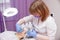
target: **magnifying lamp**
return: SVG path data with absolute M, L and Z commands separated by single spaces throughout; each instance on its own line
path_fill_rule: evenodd
M 8 8 L 6 9 L 5 9 L 3 13 L 2 13 L 4 26 L 5 30 L 4 32 L 0 34 L 0 38 L 3 40 L 20 40 L 17 38 L 14 37 L 16 36 L 12 35 L 17 32 L 11 31 L 7 31 L 5 20 L 4 15 L 6 17 L 10 17 L 15 16 L 18 12 L 19 11 L 15 8 Z
M 10 17 L 15 16 L 18 12 L 19 11 L 15 8 L 8 8 L 4 10 L 3 15 L 3 19 L 5 31 L 7 30 L 5 20 L 4 15 L 6 17 Z
M 4 10 L 3 15 L 7 17 L 10 17 L 16 15 L 18 12 L 19 11 L 15 8 L 8 8 Z

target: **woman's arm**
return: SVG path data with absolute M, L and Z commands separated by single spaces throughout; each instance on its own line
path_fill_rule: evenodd
M 56 34 L 57 28 L 54 18 L 51 18 L 51 17 L 47 20 L 46 24 L 47 32 L 47 36 L 42 35 L 38 34 L 37 33 L 37 38 L 44 40 L 55 40 L 55 36 Z
M 55 22 L 55 20 L 52 16 L 51 18 L 49 18 L 46 25 L 47 27 L 47 36 L 49 36 L 49 40 L 55 40 L 55 38 L 57 30 L 57 26 Z
M 21 19 L 16 23 L 20 25 L 26 22 L 25 21 L 25 20 L 23 18 Z
M 20 25 L 22 24 L 30 21 L 33 19 L 33 15 L 28 15 L 30 16 L 27 16 L 21 19 L 16 23 Z
M 42 35 L 38 34 L 37 35 L 37 40 L 49 40 L 49 37 L 47 36 Z

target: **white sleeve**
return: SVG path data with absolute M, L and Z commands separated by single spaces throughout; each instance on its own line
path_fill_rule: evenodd
M 31 16 L 27 16 L 22 19 L 26 22 L 33 20 L 31 19 L 33 19 L 33 15 L 29 15 Z
M 55 36 L 56 34 L 57 28 L 54 18 L 53 19 L 52 17 L 48 19 L 47 26 L 47 34 L 49 38 L 49 40 L 55 40 Z

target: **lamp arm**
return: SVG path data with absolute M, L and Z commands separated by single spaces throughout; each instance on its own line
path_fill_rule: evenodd
M 4 16 L 3 17 L 3 22 L 5 31 L 7 31 L 6 24 Z

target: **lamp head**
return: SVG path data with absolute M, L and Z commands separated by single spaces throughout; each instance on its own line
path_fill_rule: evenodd
M 16 15 L 18 12 L 19 11 L 15 8 L 8 8 L 4 10 L 3 15 L 7 17 L 10 17 Z

